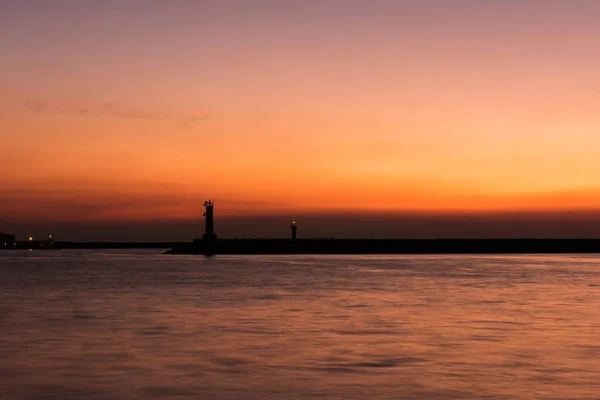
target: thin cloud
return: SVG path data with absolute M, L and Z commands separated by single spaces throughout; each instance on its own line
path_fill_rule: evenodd
M 75 111 L 76 115 L 81 116 L 89 113 L 89 110 L 86 108 L 79 107 L 75 109 Z
M 201 122 L 206 120 L 206 118 L 202 117 L 190 117 L 182 123 L 180 127 L 182 128 L 180 129 L 189 129 L 193 127 L 196 123 Z
M 45 103 L 38 101 L 27 99 L 25 102 L 27 109 L 33 112 L 39 113 L 45 111 L 47 107 L 46 107 Z
M 95 106 L 80 104 L 73 106 L 52 106 L 47 103 L 38 100 L 28 99 L 25 102 L 25 106 L 29 111 L 37 113 L 45 112 L 59 114 L 72 114 L 77 116 L 100 115 L 121 119 L 173 121 L 182 129 L 189 129 L 198 123 L 206 120 L 206 118 L 201 116 L 191 116 L 187 117 L 163 112 L 159 110 L 137 107 L 116 101 L 105 102 Z
M 166 119 L 171 119 L 170 117 L 161 113 L 152 110 L 148 110 L 132 107 L 119 102 L 107 102 L 100 105 L 98 112 L 102 114 L 118 118 L 129 119 L 153 119 L 157 120 Z

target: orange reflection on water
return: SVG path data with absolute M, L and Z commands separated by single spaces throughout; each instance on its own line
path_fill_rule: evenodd
M 2 302 L 5 315 L 0 326 L 5 340 L 0 346 L 6 395 L 18 399 L 37 394 L 62 398 L 250 398 L 370 398 L 385 399 L 530 398 L 596 399 L 600 383 L 598 295 L 600 259 L 591 256 L 451 257 L 348 256 L 218 257 L 209 260 L 125 253 L 72 253 L 70 258 L 44 255 L 34 261 L 12 259 L 3 264 Z

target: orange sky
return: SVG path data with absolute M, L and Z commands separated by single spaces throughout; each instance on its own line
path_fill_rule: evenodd
M 61 0 L 53 7 L 9 1 L 0 6 L 0 46 L 4 54 L 0 69 L 0 159 L 2 163 L 0 220 L 135 220 L 198 217 L 203 199 L 215 196 L 221 216 L 313 210 L 469 212 L 474 211 L 600 209 L 600 5 L 594 1 L 508 1 L 496 6 L 476 1 L 373 2 L 310 1 L 301 6 L 268 2 L 138 2 L 130 0 L 111 8 L 99 0 L 77 5 Z

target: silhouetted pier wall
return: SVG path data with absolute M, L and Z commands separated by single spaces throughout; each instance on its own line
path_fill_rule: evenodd
M 600 253 L 600 239 L 298 239 L 294 240 L 284 239 L 221 239 L 214 241 L 198 241 L 188 244 L 176 246 L 166 253 L 171 254 L 227 254 L 231 255 L 272 254 L 539 254 L 562 253 Z

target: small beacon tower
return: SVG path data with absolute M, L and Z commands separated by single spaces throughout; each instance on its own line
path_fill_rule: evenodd
M 291 230 L 292 240 L 295 240 L 297 237 L 297 228 L 296 223 L 294 220 L 291 225 Z
M 217 235 L 214 231 L 214 215 L 213 213 L 214 203 L 211 199 L 204 202 L 205 211 L 204 215 L 206 219 L 205 220 L 205 233 L 203 236 L 203 240 L 209 241 L 213 241 L 217 239 Z

